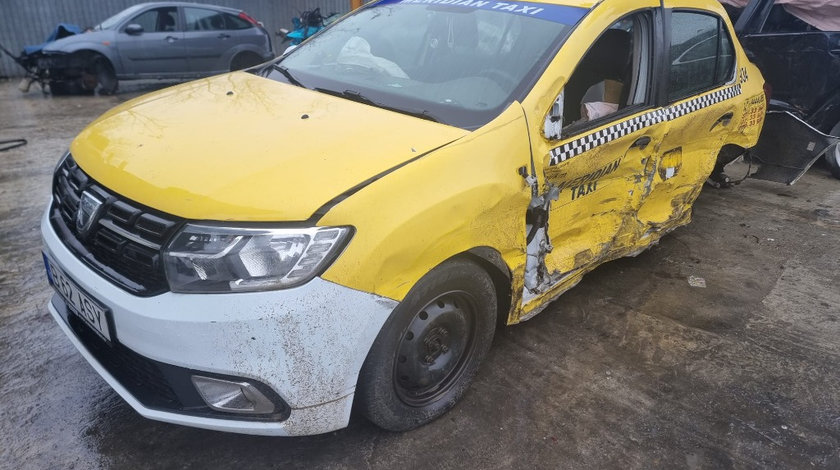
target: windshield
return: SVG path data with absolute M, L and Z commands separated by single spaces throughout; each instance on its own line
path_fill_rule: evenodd
M 488 122 L 530 89 L 573 25 L 586 13 L 586 9 L 544 4 L 462 0 L 385 0 L 345 18 L 298 48 L 265 73 L 268 77 L 374 105 L 431 119 L 464 128 L 476 128 Z
M 136 12 L 143 8 L 143 5 L 136 5 L 126 9 L 107 19 L 95 27 L 94 29 L 100 30 L 104 30 L 111 29 L 115 27 L 121 23 L 124 19 L 132 15 Z

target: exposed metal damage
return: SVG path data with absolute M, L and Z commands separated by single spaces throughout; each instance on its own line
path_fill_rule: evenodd
M 525 273 L 525 290 L 523 294 L 523 301 L 527 302 L 546 290 L 553 284 L 546 267 L 545 256 L 552 251 L 553 247 L 548 237 L 549 212 L 552 201 L 557 201 L 561 190 L 555 186 L 549 185 L 545 193 L 533 197 L 529 206 L 526 219 L 527 237 L 527 257 Z M 536 194 L 538 183 L 534 177 L 530 175 L 529 182 L 532 186 L 532 192 Z

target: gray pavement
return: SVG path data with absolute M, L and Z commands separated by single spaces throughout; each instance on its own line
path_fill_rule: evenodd
M 110 389 L 78 354 L 48 314 L 46 304 L 50 294 L 40 256 L 39 218 L 49 198 L 52 168 L 75 134 L 96 116 L 120 102 L 161 86 L 157 84 L 123 85 L 118 96 L 43 97 L 37 91 L 21 96 L 13 82 L 0 82 L 0 140 L 24 137 L 30 144 L 0 156 L 0 468 L 470 468 L 840 468 L 840 183 L 818 166 L 792 187 L 750 180 L 731 190 L 704 189 L 696 206 L 693 223 L 665 237 L 659 245 L 636 257 L 605 264 L 530 322 L 499 330 L 492 350 L 471 390 L 453 411 L 428 426 L 402 434 L 384 432 L 357 417 L 346 430 L 308 438 L 267 438 L 218 433 L 153 422 L 140 417 Z M 706 288 L 689 286 L 689 276 L 704 278 Z

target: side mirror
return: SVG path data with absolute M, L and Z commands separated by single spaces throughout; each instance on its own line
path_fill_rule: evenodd
M 126 33 L 130 35 L 139 35 L 143 33 L 144 29 L 141 25 L 137 24 L 130 24 L 125 27 L 125 33 Z

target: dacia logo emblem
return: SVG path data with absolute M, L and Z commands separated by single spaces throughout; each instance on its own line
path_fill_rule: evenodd
M 76 226 L 77 232 L 80 237 L 85 237 L 89 232 L 94 223 L 97 219 L 103 207 L 103 202 L 88 191 L 84 191 L 81 196 L 78 211 L 76 215 Z

